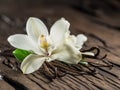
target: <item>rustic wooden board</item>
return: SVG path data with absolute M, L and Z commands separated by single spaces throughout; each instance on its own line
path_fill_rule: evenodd
M 71 24 L 70 31 L 71 29 L 72 34 L 76 34 L 83 33 L 88 37 L 88 41 L 86 42 L 85 47 L 88 48 L 95 46 L 95 47 L 99 47 L 101 50 L 101 55 L 102 57 L 105 53 L 106 54 L 108 55 L 106 59 L 105 60 L 112 64 L 113 64 L 113 68 L 111 69 L 107 67 L 96 67 L 93 65 L 91 65 L 91 68 L 95 68 L 97 72 L 97 74 L 93 75 L 88 74 L 86 75 L 73 76 L 68 74 L 63 77 L 54 79 L 51 81 L 47 78 L 43 77 L 45 76 L 41 74 L 38 71 L 32 74 L 28 75 L 23 75 L 20 70 L 15 69 L 10 66 L 3 64 L 3 60 L 5 60 L 5 57 L 0 56 L 0 74 L 5 76 L 2 81 L 1 79 L 0 82 L 0 90 L 120 90 L 120 53 L 120 44 L 119 40 L 120 36 L 120 14 L 114 14 L 110 15 L 103 13 L 105 12 L 99 11 L 96 16 L 92 16 L 88 14 L 83 13 L 66 6 L 62 7 L 58 6 L 51 6 L 53 7 L 37 8 L 29 9 L 27 8 L 20 12 L 16 10 L 20 10 L 18 9 L 17 9 L 13 11 L 0 11 L 1 13 L 5 13 L 0 15 L 0 49 L 2 50 L 11 47 L 6 40 L 9 35 L 17 33 L 25 33 L 25 23 L 28 17 L 31 16 L 35 16 L 39 18 L 41 18 L 45 21 L 47 26 L 49 27 L 51 26 L 53 22 L 62 17 L 65 17 Z M 10 62 L 15 62 L 15 58 L 10 58 Z M 86 60 L 90 60 L 92 59 L 88 59 Z

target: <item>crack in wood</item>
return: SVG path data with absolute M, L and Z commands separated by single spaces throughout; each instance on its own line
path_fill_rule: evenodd
M 27 77 L 29 80 L 33 82 L 44 90 L 46 90 L 46 88 L 44 87 L 39 83 L 33 79 L 29 77 Z
M 12 79 L 5 75 L 3 75 L 3 80 L 4 80 L 13 87 L 16 89 L 14 90 L 28 90 L 28 88 L 19 82 L 16 81 Z

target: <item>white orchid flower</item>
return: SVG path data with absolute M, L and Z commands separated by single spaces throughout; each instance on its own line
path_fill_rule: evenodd
M 79 52 L 80 50 L 83 46 L 83 44 L 87 41 L 87 37 L 83 34 L 78 34 L 77 36 L 73 35 L 70 35 L 70 31 L 67 31 L 65 36 L 66 40 L 66 43 L 69 45 L 73 45 L 71 46 L 75 47 Z M 92 56 L 94 56 L 94 53 L 90 52 L 81 52 L 81 54 Z
M 81 49 L 83 44 L 86 40 L 86 37 L 82 35 L 78 35 L 77 37 L 69 35 L 69 27 L 70 25 L 68 21 L 63 18 L 62 18 L 54 23 L 50 30 L 50 34 L 49 34 L 47 29 L 43 22 L 37 18 L 33 17 L 30 17 L 27 22 L 26 29 L 27 35 L 22 34 L 18 34 L 12 35 L 9 37 L 8 36 L 8 41 L 12 46 L 16 48 L 25 50 L 34 52 L 34 53 L 29 55 L 26 57 L 25 58 L 21 64 L 21 69 L 24 74 L 28 74 L 33 72 L 39 69 L 41 66 L 45 61 L 49 62 L 55 60 L 59 60 L 68 63 L 72 64 L 76 64 L 80 62 L 81 59 L 82 61 L 82 54 L 79 50 Z

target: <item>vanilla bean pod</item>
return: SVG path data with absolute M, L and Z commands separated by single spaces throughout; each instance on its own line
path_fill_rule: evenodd
M 51 62 L 46 62 L 44 63 L 42 68 L 40 70 L 41 73 L 44 74 L 45 77 L 52 81 L 54 79 L 58 77 L 62 77 L 66 75 L 67 74 L 74 75 L 72 76 L 83 75 L 87 75 L 85 74 L 89 75 L 87 74 L 91 75 L 95 75 L 96 74 L 96 70 L 95 67 L 108 67 L 113 66 L 107 61 L 103 59 L 105 59 L 107 55 L 106 54 L 102 57 L 98 57 L 100 56 L 100 52 L 101 52 L 99 48 L 95 47 L 93 47 L 87 50 L 83 50 L 82 52 L 86 52 L 93 51 L 95 52 L 95 56 L 93 56 L 83 55 L 84 58 L 89 58 L 93 59 L 102 60 L 102 62 L 106 63 L 104 64 L 99 63 L 91 62 L 88 61 L 89 65 L 85 65 L 78 63 L 80 64 L 71 64 L 73 65 L 65 63 L 64 63 L 56 60 Z M 15 57 L 12 55 L 12 51 L 15 49 L 6 49 L 0 52 L 0 56 L 6 57 L 5 58 L 5 60 L 3 60 L 3 63 L 9 67 L 13 69 L 18 68 L 16 69 L 20 69 L 19 66 L 20 68 L 20 63 L 16 62 L 18 61 L 14 62 L 11 62 L 9 58 L 11 57 Z
M 46 62 L 47 66 L 53 70 L 55 72 L 53 73 L 56 79 L 58 77 L 62 77 L 66 74 L 64 73 L 59 71 L 61 70 L 57 69 L 59 68 L 53 65 L 51 64 L 53 63 L 50 63 Z
M 12 51 L 15 49 L 6 49 L 4 50 L 0 50 L 0 56 L 9 57 L 14 57 L 14 54 L 13 56 Z
M 2 63 L 5 65 L 8 65 L 6 66 L 11 67 L 9 66 L 10 60 L 8 58 L 4 58 Z
M 84 67 L 88 69 L 89 71 L 89 73 L 95 74 L 96 72 L 95 68 L 91 69 L 90 66 L 86 65 L 81 65 Z
M 72 69 L 68 66 L 65 66 L 67 65 L 60 63 L 62 62 L 57 62 L 59 63 L 51 63 L 58 68 L 63 72 L 67 74 L 69 73 L 70 75 L 71 71 L 73 73 L 78 72 Z
M 80 67 L 77 65 L 73 65 L 74 68 L 79 71 L 83 71 L 83 69 L 80 65 Z
M 46 64 L 44 62 L 43 67 L 44 68 L 40 69 L 40 72 L 47 78 L 51 81 L 55 78 L 54 77 L 53 75 L 49 70 Z
M 7 66 L 13 69 L 14 70 L 18 70 L 19 69 L 20 70 L 19 66 L 20 68 L 20 63 L 16 61 L 12 62 L 8 57 L 6 57 L 4 58 L 2 63 Z
M 18 70 L 19 69 L 19 65 L 17 61 L 14 61 L 14 62 L 10 60 L 9 56 L 10 57 L 14 57 L 14 55 L 12 53 L 14 49 L 12 48 L 6 48 L 8 49 L 0 50 L 0 56 L 3 56 L 4 57 L 3 62 L 3 64 L 15 70 Z
M 75 68 L 71 65 L 70 66 L 66 66 L 64 63 L 60 62 L 58 63 L 54 63 L 54 66 L 55 64 L 57 68 L 58 66 L 58 70 L 59 69 L 63 72 L 67 74 L 73 75 L 76 76 L 74 75 L 79 75 L 86 74 L 86 72 L 82 71 L 80 71 Z
M 54 67 L 51 63 L 45 62 L 46 66 L 48 67 L 50 72 L 51 72 L 52 76 L 53 80 L 54 79 L 58 76 L 58 72 L 56 70 L 57 67 Z
M 96 47 L 93 47 L 87 50 L 83 50 L 82 52 L 89 52 L 96 51 L 95 55 L 94 56 L 84 55 L 82 56 L 86 58 L 101 59 L 101 60 L 107 57 L 107 54 L 103 55 L 105 56 L 99 57 L 97 56 L 100 56 L 101 51 L 100 50 L 100 49 Z
M 95 51 L 96 49 L 96 52 L 94 56 L 84 55 L 82 56 L 86 58 L 98 59 L 96 60 L 101 60 L 105 63 L 108 65 L 97 64 L 99 63 L 89 62 L 95 64 L 96 64 L 102 67 L 112 67 L 113 65 L 106 60 L 104 60 L 107 56 L 107 54 L 103 55 L 105 56 L 99 57 L 97 56 L 100 56 L 100 52 L 101 52 L 99 48 L 95 47 L 93 47 L 87 50 L 83 50 L 82 52 L 86 52 Z
M 97 58 L 95 57 L 99 56 L 100 52 L 100 49 L 96 47 L 93 47 L 87 50 L 83 50 L 80 52 L 89 52 L 97 50 L 96 51 L 96 52 L 94 56 L 84 55 L 83 56 L 87 58 Z

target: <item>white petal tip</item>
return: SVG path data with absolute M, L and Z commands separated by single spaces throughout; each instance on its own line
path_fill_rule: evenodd
M 67 20 L 63 17 L 62 16 L 60 20 Z
M 83 41 L 84 39 L 84 42 L 87 41 L 87 37 L 83 34 L 79 34 L 81 35 L 77 35 L 82 38 Z
M 63 24 L 66 24 L 69 28 L 70 24 L 64 17 L 63 17 L 59 20 L 65 23 Z
M 34 21 L 39 20 L 38 18 L 34 17 L 29 17 L 27 21 L 27 24 Z
M 28 74 L 30 73 L 26 72 L 26 69 L 25 71 L 23 67 L 20 68 L 23 74 Z
M 7 39 L 8 42 L 11 42 L 12 40 L 12 36 L 9 36 Z
M 41 22 L 42 22 L 39 18 L 33 17 L 29 17 L 27 21 L 27 23 L 34 22 L 34 21 Z
M 85 52 L 81 54 L 92 56 L 95 56 L 95 54 L 91 52 Z
M 14 36 L 15 36 L 17 35 L 12 35 L 8 37 L 7 40 L 11 46 L 16 47 L 14 45 L 15 41 Z
M 38 19 L 39 18 L 33 17 L 29 17 L 28 20 Z
M 29 74 L 35 72 L 30 70 L 25 70 L 25 68 L 21 68 L 22 73 L 25 74 Z
M 30 74 L 30 73 L 22 71 L 23 74 Z

